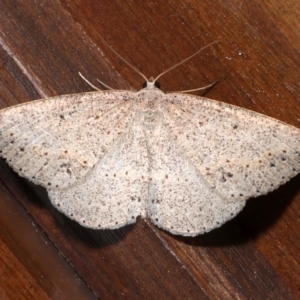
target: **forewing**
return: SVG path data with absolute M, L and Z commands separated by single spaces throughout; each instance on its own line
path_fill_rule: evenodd
M 126 129 L 132 118 L 132 93 L 125 91 L 107 91 L 67 95 L 34 101 L 5 109 L 0 112 L 0 156 L 4 157 L 12 168 L 20 175 L 34 182 L 47 188 L 64 188 L 73 184 L 85 175 L 110 148 L 120 135 Z
M 186 156 L 214 190 L 227 202 L 236 201 L 241 201 L 270 192 L 300 172 L 300 130 L 284 123 L 249 110 L 205 98 L 178 94 L 168 94 L 165 103 L 165 121 L 175 139 L 177 144 Z

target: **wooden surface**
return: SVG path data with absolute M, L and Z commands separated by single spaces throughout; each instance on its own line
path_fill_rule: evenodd
M 95 84 L 97 78 L 117 89 L 140 89 L 143 79 L 132 71 L 102 43 L 101 36 L 117 51 L 148 77 L 155 76 L 210 42 L 219 41 L 189 62 L 161 78 L 160 83 L 164 91 L 184 90 L 204 86 L 217 80 L 218 84 L 206 93 L 206 97 L 245 107 L 278 119 L 300 128 L 300 5 L 298 0 L 239 1 L 235 0 L 146 1 L 48 0 L 1 0 L 0 5 L 0 108 L 48 96 L 90 91 L 90 87 L 77 75 L 79 71 Z M 244 210 L 237 217 L 220 228 L 202 236 L 187 238 L 171 235 L 157 228 L 147 220 L 138 220 L 137 224 L 117 230 L 96 231 L 81 227 L 56 211 L 51 205 L 44 190 L 19 177 L 1 159 L 0 164 L 0 299 L 274 299 L 300 299 L 300 177 L 298 176 L 276 191 L 261 197 L 249 200 Z

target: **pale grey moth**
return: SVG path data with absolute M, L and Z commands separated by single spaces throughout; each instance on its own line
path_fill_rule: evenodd
M 34 101 L 0 110 L 0 154 L 19 175 L 47 189 L 50 200 L 57 209 L 83 226 L 98 229 L 113 229 L 135 222 L 137 217 L 148 217 L 158 226 L 175 234 L 193 236 L 207 232 L 221 225 L 242 210 L 248 198 L 260 196 L 274 190 L 300 172 L 300 130 L 275 119 L 235 106 L 202 97 L 178 93 L 165 94 L 155 86 L 154 81 L 147 81 L 147 87 L 137 92 L 109 90 L 67 95 Z

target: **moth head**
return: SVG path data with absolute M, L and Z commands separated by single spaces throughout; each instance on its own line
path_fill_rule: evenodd
M 159 82 L 155 81 L 152 76 L 148 82 L 148 80 L 143 83 L 142 87 L 148 89 L 160 89 L 160 85 Z

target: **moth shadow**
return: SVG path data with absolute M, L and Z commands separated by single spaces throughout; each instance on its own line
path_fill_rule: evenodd
M 295 197 L 300 191 L 299 187 L 300 175 L 298 175 L 287 183 L 276 190 L 266 195 L 249 199 L 244 208 L 237 216 L 220 227 L 213 230 L 205 234 L 192 237 L 175 236 L 176 239 L 189 245 L 205 247 L 223 247 L 235 245 L 244 244 L 250 240 L 255 239 L 263 232 L 274 226 L 278 220 L 284 213 Z

